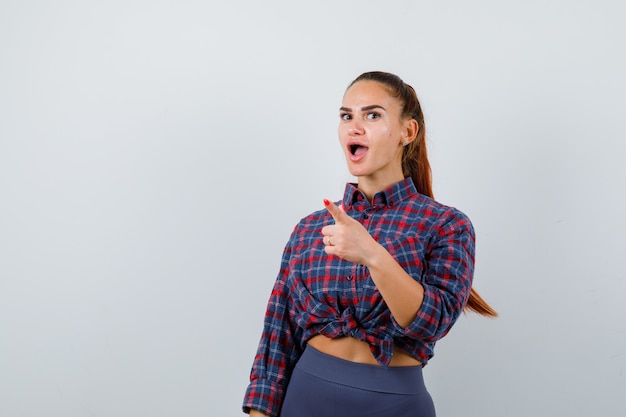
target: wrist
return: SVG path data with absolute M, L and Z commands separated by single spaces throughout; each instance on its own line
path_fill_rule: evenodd
M 375 241 L 374 242 L 371 252 L 368 255 L 364 264 L 370 271 L 375 270 L 382 268 L 391 256 L 387 250 L 382 245 Z

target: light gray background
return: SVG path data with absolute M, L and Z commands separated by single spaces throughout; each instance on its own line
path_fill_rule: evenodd
M 295 222 L 322 205 L 322 198 L 339 199 L 348 176 L 336 138 L 337 112 L 345 86 L 360 72 L 377 69 L 395 72 L 417 88 L 425 110 L 437 198 L 466 212 L 473 219 L 478 235 L 475 286 L 502 315 L 495 321 L 467 314 L 440 344 L 425 373 L 440 416 L 622 416 L 626 415 L 625 198 L 626 31 L 620 1 L 289 1 L 55 1 L 0 0 L 0 416 L 114 416 L 237 416 L 281 252 Z

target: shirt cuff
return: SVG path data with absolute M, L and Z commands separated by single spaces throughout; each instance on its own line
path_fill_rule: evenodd
M 255 409 L 273 417 L 278 415 L 284 395 L 284 390 L 280 385 L 272 381 L 265 379 L 254 379 L 249 385 L 246 391 L 242 408 L 245 413 L 249 413 L 251 409 Z

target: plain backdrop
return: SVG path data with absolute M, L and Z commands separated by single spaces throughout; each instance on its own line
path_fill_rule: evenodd
M 417 89 L 425 112 L 436 198 L 469 214 L 477 231 L 476 288 L 502 315 L 496 321 L 466 314 L 440 343 L 424 373 L 440 417 L 626 416 L 626 243 L 626 125 L 626 29 L 621 1 L 549 0 L 517 2 L 489 1 L 261 1 L 159 0 L 66 1 L 0 0 L 0 417 L 238 416 L 270 291 L 276 275 L 283 246 L 297 220 L 322 206 L 322 198 L 340 199 L 348 175 L 337 140 L 338 109 L 346 85 L 364 70 L 394 71 Z

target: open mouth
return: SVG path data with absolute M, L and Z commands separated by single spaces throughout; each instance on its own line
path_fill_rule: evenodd
M 358 156 L 364 154 L 366 151 L 367 153 L 368 148 L 362 145 L 357 144 L 353 144 L 349 146 L 350 153 L 355 156 Z

